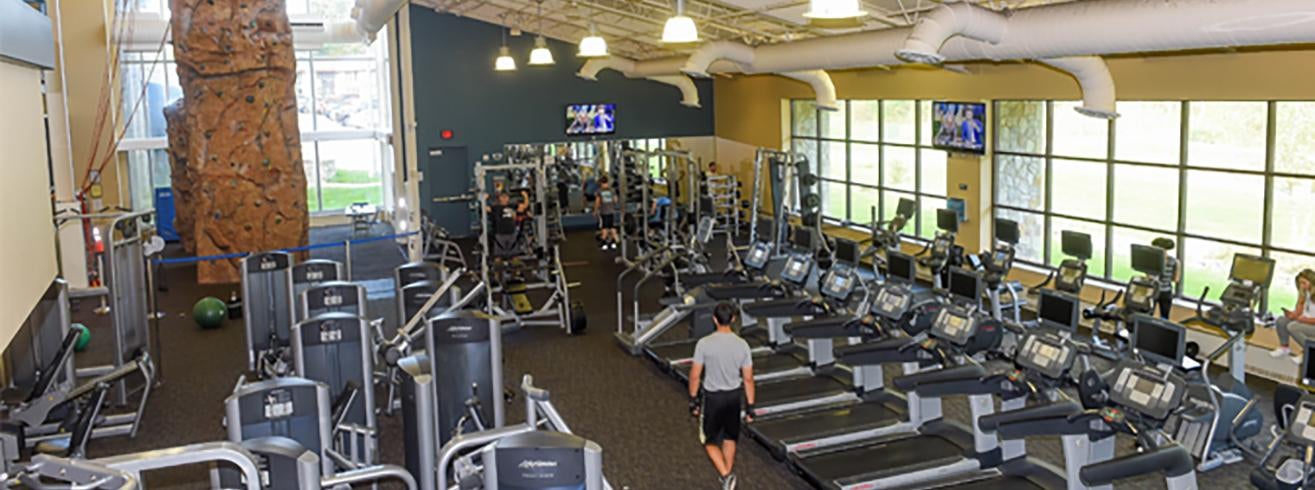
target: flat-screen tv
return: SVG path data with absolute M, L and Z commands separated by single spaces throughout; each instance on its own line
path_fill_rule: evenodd
M 571 104 L 566 107 L 566 135 L 592 135 L 611 134 L 615 132 L 615 104 L 599 103 L 595 104 Z
M 932 113 L 933 147 L 955 152 L 984 153 L 987 135 L 986 116 L 986 108 L 984 103 L 943 102 L 942 101 L 933 102 Z

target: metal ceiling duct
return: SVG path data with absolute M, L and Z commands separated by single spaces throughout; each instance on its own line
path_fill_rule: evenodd
M 1071 73 L 1084 85 L 1084 113 L 1106 118 L 1113 114 L 1112 106 L 1096 99 L 1113 100 L 1113 85 L 1102 86 L 1109 70 L 1091 60 L 1076 62 L 1072 58 L 1108 55 L 1315 43 L 1315 2 L 1308 0 L 1105 0 L 1071 2 L 1017 10 L 1004 15 L 966 4 L 943 5 L 922 20 L 933 19 L 934 25 L 871 31 L 753 47 L 733 42 L 708 43 L 694 52 L 678 69 L 686 73 L 779 73 L 823 69 L 827 70 L 872 67 L 902 63 L 895 53 L 903 49 L 905 55 L 927 55 L 941 41 L 937 54 L 943 62 L 1035 60 Z M 671 59 L 635 62 L 629 72 L 645 76 L 670 74 Z M 1093 90 L 1102 91 L 1090 97 L 1086 93 Z M 923 32 L 909 41 L 920 27 Z M 983 38 L 970 39 L 965 33 Z
M 351 9 L 351 17 L 356 21 L 356 28 L 360 36 L 374 42 L 377 34 L 401 8 L 407 4 L 409 0 L 356 0 L 355 6 Z
M 591 81 L 597 81 L 597 75 L 602 69 L 609 69 L 618 71 L 628 78 L 642 78 L 674 86 L 680 90 L 682 95 L 681 104 L 688 107 L 701 107 L 699 94 L 693 80 L 689 77 L 679 72 L 680 59 L 672 58 L 668 59 L 666 64 L 651 62 L 646 62 L 649 69 L 658 70 L 648 75 L 634 71 L 639 62 L 615 56 L 588 60 L 577 74 L 580 78 Z

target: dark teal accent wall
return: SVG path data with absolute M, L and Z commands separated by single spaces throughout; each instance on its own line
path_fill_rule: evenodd
M 575 76 L 583 61 L 575 57 L 576 45 L 548 39 L 549 47 L 558 63 L 549 67 L 526 66 L 535 36 L 529 33 L 507 39 L 519 69 L 513 72 L 495 72 L 492 67 L 501 42 L 500 26 L 415 6 L 410 9 L 414 98 L 419 166 L 426 176 L 420 191 L 428 210 L 454 234 L 464 234 L 469 226 L 466 218 L 457 216 L 457 206 L 436 206 L 430 201 L 433 196 L 453 195 L 467 191 L 469 169 L 430 168 L 454 163 L 430 164 L 429 149 L 441 147 L 465 147 L 471 164 L 482 155 L 501 151 L 504 144 L 565 141 L 565 105 L 572 103 L 603 102 L 616 103 L 617 133 L 604 138 L 618 139 L 713 135 L 714 131 L 712 82 L 705 80 L 698 81 L 702 109 L 680 106 L 681 94 L 675 87 L 646 80 L 631 80 L 612 70 L 604 70 L 596 83 Z M 454 131 L 455 138 L 443 141 L 438 134 L 445 129 Z

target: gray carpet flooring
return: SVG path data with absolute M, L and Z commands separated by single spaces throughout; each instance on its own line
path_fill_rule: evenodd
M 697 440 L 695 424 L 686 411 L 684 388 L 646 359 L 632 357 L 617 347 L 612 335 L 616 324 L 616 275 L 620 268 L 613 262 L 614 252 L 598 250 L 588 232 L 571 232 L 562 253 L 569 278 L 582 284 L 571 293 L 588 311 L 589 329 L 583 336 L 568 336 L 554 328 L 532 328 L 506 336 L 505 375 L 508 382 L 518 381 L 523 374 L 533 374 L 538 385 L 551 391 L 556 405 L 575 432 L 598 442 L 604 449 L 606 475 L 617 489 L 717 489 L 715 474 Z M 222 403 L 243 371 L 245 360 L 242 322 L 231 320 L 220 330 L 201 330 L 190 319 L 191 304 L 207 294 L 226 299 L 235 285 L 199 286 L 190 267 L 179 266 L 166 270 L 169 290 L 158 295 L 164 317 L 159 324 L 164 382 L 151 399 L 140 434 L 134 439 L 118 438 L 93 441 L 88 452 L 94 457 L 222 439 Z M 747 437 L 743 439 L 737 469 L 743 490 L 810 488 L 793 471 Z M 391 269 L 403 261 L 399 248 L 391 242 L 379 242 L 354 249 L 354 279 L 371 284 L 391 278 Z M 108 349 L 108 320 L 92 313 L 94 303 L 75 304 L 75 320 L 90 325 L 96 338 L 89 352 L 78 357 L 79 364 L 90 363 Z M 180 468 L 148 475 L 147 484 L 152 488 L 204 488 L 204 468 Z M 1202 476 L 1202 488 L 1247 488 L 1248 464 L 1237 464 Z M 381 438 L 385 462 L 402 463 L 400 420 L 383 417 Z M 370 316 L 394 319 L 391 283 L 371 287 Z M 1029 442 L 1029 450 L 1043 460 L 1061 464 L 1058 442 L 1043 439 Z M 315 229 L 312 242 L 339 240 L 349 231 L 344 228 Z M 952 399 L 946 403 L 947 418 L 967 420 L 967 403 Z M 1163 484 L 1148 477 L 1122 483 L 1117 488 L 1162 488 Z M 644 290 L 644 303 L 656 310 L 656 289 Z M 521 418 L 519 403 L 513 403 L 508 410 L 512 421 Z M 1131 450 L 1130 439 L 1124 437 L 1119 444 L 1121 454 Z M 332 258 L 330 251 L 316 251 L 315 257 Z M 1259 396 L 1267 396 L 1262 382 Z

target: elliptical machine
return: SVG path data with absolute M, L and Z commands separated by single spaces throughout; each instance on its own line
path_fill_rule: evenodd
M 982 270 L 987 292 L 990 302 L 991 314 L 993 318 L 1003 321 L 1005 309 L 1010 311 L 1014 324 L 1021 323 L 1021 308 L 1027 303 L 1022 294 L 1023 288 L 1019 282 L 1008 280 L 1008 275 L 1012 269 L 1020 236 L 1018 222 L 997 217 L 994 221 L 995 244 L 991 250 L 969 258 L 977 263 L 973 266 Z M 1007 292 L 1009 297 L 1007 302 L 1002 298 L 1002 294 Z
M 881 254 L 900 251 L 901 240 L 900 233 L 905 227 L 915 211 L 916 202 L 907 198 L 900 198 L 895 215 L 892 219 L 885 221 L 878 221 L 877 206 L 872 206 L 871 211 L 872 221 L 870 225 L 871 236 L 862 242 L 871 244 L 863 253 L 861 258 L 871 258 L 874 269 L 878 278 L 884 280 L 880 270 L 885 261 Z
M 1259 456 L 1260 450 L 1247 444 L 1247 440 L 1260 434 L 1264 421 L 1253 400 L 1254 394 L 1246 384 L 1246 337 L 1254 332 L 1257 321 L 1267 325 L 1272 323 L 1272 316 L 1264 312 L 1263 299 L 1272 279 L 1275 264 L 1274 259 L 1235 253 L 1229 277 L 1230 282 L 1220 298 L 1221 304 L 1202 311 L 1209 288 L 1205 288 L 1197 305 L 1197 315 L 1183 323 L 1196 322 L 1218 330 L 1228 337 L 1224 344 L 1206 357 L 1196 379 L 1189 379 L 1193 384 L 1189 389 L 1187 405 L 1193 407 L 1170 424 L 1176 440 L 1188 448 L 1199 461 L 1198 470 L 1204 472 L 1244 460 L 1244 452 Z M 1229 355 L 1229 374 L 1214 380 L 1209 377 L 1209 367 L 1226 353 Z
M 1250 475 L 1250 481 L 1256 487 L 1263 490 L 1295 490 L 1313 487 L 1311 467 L 1315 465 L 1315 395 L 1308 390 L 1315 389 L 1315 363 L 1310 362 L 1310 356 L 1305 356 L 1298 374 L 1298 386 L 1280 385 L 1275 393 L 1273 402 L 1276 425 L 1272 428 L 1274 438 L 1261 456 L 1257 466 Z M 1315 347 L 1315 341 L 1307 341 L 1303 347 L 1306 353 Z
M 937 209 L 937 222 L 938 232 L 932 241 L 921 251 L 917 254 L 919 263 L 930 270 L 933 277 L 933 285 L 935 289 L 940 290 L 948 283 L 948 272 L 950 268 L 961 266 L 963 262 L 963 248 L 955 242 L 958 230 L 958 215 L 955 211 L 947 209 Z
M 1115 322 L 1114 334 L 1117 342 L 1125 342 L 1131 339 L 1126 327 L 1134 315 L 1143 314 L 1152 315 L 1155 311 L 1157 294 L 1159 290 L 1159 276 L 1165 265 L 1165 255 L 1162 249 L 1151 246 L 1132 244 L 1131 249 L 1131 267 L 1144 275 L 1131 278 L 1123 291 L 1119 292 L 1108 302 L 1103 291 L 1100 303 L 1083 312 L 1083 318 L 1095 320 L 1092 330 L 1092 340 L 1101 343 L 1098 333 L 1102 331 L 1102 322 Z
M 1046 280 L 1032 287 L 1031 291 L 1035 293 L 1042 289 L 1049 287 L 1059 291 L 1071 294 L 1080 294 L 1088 272 L 1086 261 L 1092 257 L 1092 242 L 1089 234 L 1067 230 L 1063 230 L 1061 234 L 1061 252 L 1068 257 L 1061 261 L 1057 268 L 1049 274 Z

